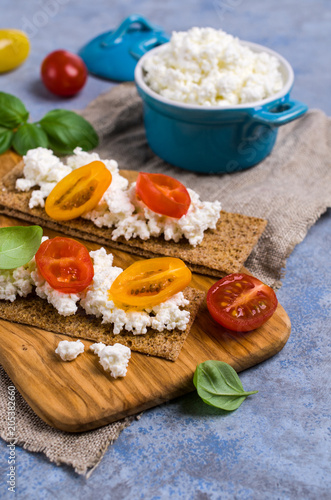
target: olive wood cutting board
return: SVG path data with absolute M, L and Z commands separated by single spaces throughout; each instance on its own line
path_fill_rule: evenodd
M 71 362 L 63 362 L 54 352 L 60 340 L 73 340 L 72 338 L 31 327 L 0 320 L 1 345 L 0 362 L 16 387 L 37 415 L 50 425 L 61 430 L 72 432 L 79 432 L 93 429 L 160 404 L 166 401 L 194 390 L 192 379 L 197 364 L 210 359 L 220 360 L 228 363 L 238 372 L 253 366 L 271 357 L 282 349 L 290 334 L 291 327 L 289 318 L 283 307 L 279 304 L 275 313 L 262 327 L 247 333 L 235 333 L 225 329 L 216 323 L 210 316 L 205 301 L 185 342 L 178 359 L 174 362 L 155 357 L 133 352 L 129 364 L 127 377 L 115 379 L 105 372 L 99 363 L 99 358 L 87 349 L 93 343 L 83 339 L 86 351 Z M 140 258 L 112 248 L 115 265 L 125 268 Z M 207 291 L 217 279 L 194 274 L 191 286 Z M 17 157 L 11 154 L 0 157 L 0 176 L 17 161 Z M 0 216 L 0 226 L 23 225 L 20 221 L 4 216 Z M 45 234 L 52 237 L 60 233 L 45 230 Z M 83 243 L 90 249 L 96 249 L 99 245 Z

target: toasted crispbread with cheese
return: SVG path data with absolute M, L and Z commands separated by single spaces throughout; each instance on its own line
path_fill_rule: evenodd
M 23 175 L 23 162 L 19 162 L 3 179 L 0 188 L 0 213 L 61 232 L 67 235 L 126 251 L 147 258 L 162 256 L 178 257 L 182 259 L 192 271 L 212 276 L 221 277 L 227 274 L 240 271 L 266 226 L 267 220 L 222 211 L 216 229 L 208 229 L 205 233 L 202 243 L 194 247 L 183 238 L 177 243 L 173 241 L 165 241 L 163 236 L 155 237 L 145 240 L 134 238 L 127 240 L 122 236 L 115 241 L 111 239 L 113 230 L 105 227 L 99 228 L 91 221 L 81 218 L 68 221 L 57 222 L 49 217 L 43 208 L 29 208 L 30 192 L 20 192 L 15 189 L 16 180 Z M 133 171 L 121 171 L 120 173 L 131 182 L 136 180 L 137 172 Z

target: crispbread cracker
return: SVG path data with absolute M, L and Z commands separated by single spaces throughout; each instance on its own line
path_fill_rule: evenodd
M 161 357 L 172 361 L 176 360 L 191 328 L 200 306 L 206 293 L 188 286 L 184 291 L 184 296 L 191 302 L 184 308 L 190 312 L 190 319 L 185 331 L 176 330 L 160 332 L 149 328 L 146 334 L 136 335 L 129 332 L 114 334 L 111 324 L 102 324 L 100 319 L 87 314 L 81 309 L 74 315 L 65 317 L 58 314 L 55 308 L 45 300 L 31 294 L 25 298 L 17 298 L 13 303 L 0 299 L 0 318 L 10 321 L 40 328 L 52 332 L 89 340 L 96 342 L 103 342 L 108 345 L 112 345 L 117 342 L 127 346 L 132 350 L 146 354 Z
M 177 243 L 173 241 L 165 241 L 163 237 L 152 237 L 148 240 L 144 241 L 138 238 L 133 238 L 128 241 L 122 236 L 115 241 L 111 239 L 113 230 L 105 227 L 99 228 L 91 221 L 80 218 L 69 221 L 57 222 L 49 217 L 43 208 L 36 208 L 30 209 L 28 205 L 31 192 L 19 192 L 15 190 L 16 179 L 22 176 L 23 162 L 20 162 L 12 171 L 3 178 L 0 187 L 0 213 L 21 219 L 31 223 L 36 224 L 76 237 L 139 255 L 148 258 L 159 256 L 169 256 L 181 258 L 193 271 L 217 277 L 239 271 L 248 257 L 263 231 L 267 223 L 264 219 L 229 213 L 222 211 L 220 219 L 215 230 L 206 230 L 202 243 L 194 248 L 184 238 Z M 137 172 L 131 171 L 121 171 L 122 175 L 132 181 L 136 180 Z

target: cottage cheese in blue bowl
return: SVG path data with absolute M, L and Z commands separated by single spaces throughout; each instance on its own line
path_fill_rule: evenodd
M 290 93 L 294 79 L 292 67 L 281 55 L 267 48 L 254 43 L 241 41 L 222 31 L 209 28 L 193 28 L 187 32 L 174 33 L 170 42 L 151 50 L 140 59 L 135 70 L 135 81 L 144 106 L 144 118 L 147 140 L 151 148 L 159 157 L 176 166 L 187 170 L 204 173 L 230 173 L 254 166 L 270 154 L 275 143 L 278 127 L 299 117 L 307 111 L 307 105 L 290 98 Z

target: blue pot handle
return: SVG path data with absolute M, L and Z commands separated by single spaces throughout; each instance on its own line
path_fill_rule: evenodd
M 283 102 L 268 110 L 263 108 L 253 113 L 252 118 L 253 118 L 262 123 L 275 126 L 280 126 L 292 121 L 303 115 L 308 110 L 308 106 L 301 102 L 296 100 L 288 100 L 290 101 Z
M 170 40 L 169 36 L 164 33 L 156 33 L 153 37 L 147 40 L 145 40 L 134 46 L 130 49 L 130 53 L 134 58 L 138 60 L 147 52 L 153 48 L 165 43 L 166 43 Z
M 153 25 L 146 19 L 144 17 L 137 14 L 133 14 L 128 17 L 120 24 L 116 30 L 111 32 L 102 42 L 102 46 L 108 46 L 114 44 L 118 38 L 121 38 L 128 31 L 132 24 L 140 24 L 143 29 L 150 31 L 158 30 L 161 29 Z

